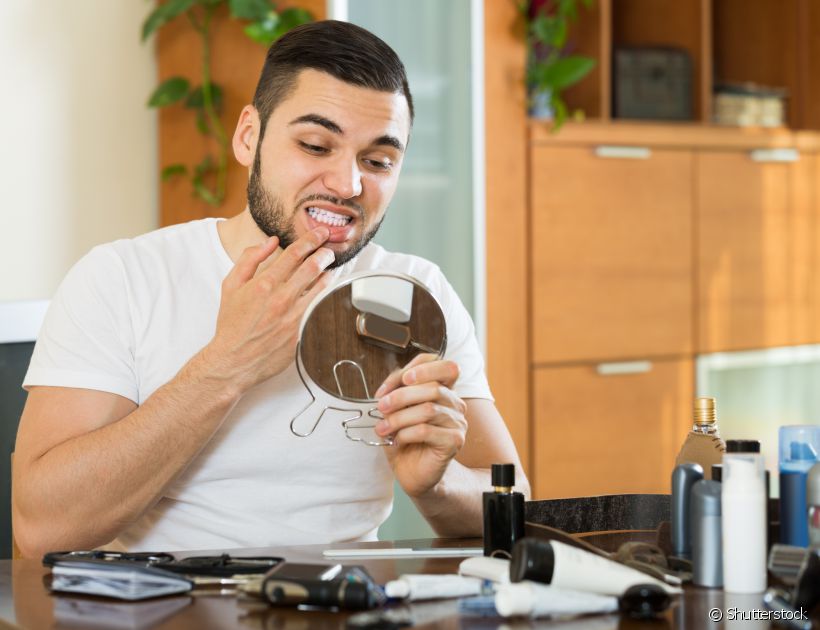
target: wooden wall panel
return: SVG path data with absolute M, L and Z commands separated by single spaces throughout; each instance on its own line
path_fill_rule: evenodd
M 618 360 L 687 354 L 692 352 L 692 152 L 652 148 L 648 159 L 599 158 L 590 147 L 560 147 L 538 146 L 533 148 L 531 170 L 533 359 L 535 363 Z
M 241 108 L 251 102 L 267 48 L 248 39 L 243 32 L 244 22 L 231 19 L 224 10 L 217 14 L 213 22 L 212 69 L 213 80 L 223 87 L 225 95 L 221 119 L 228 135 L 232 136 Z M 190 180 L 180 178 L 160 184 L 160 226 L 168 225 L 211 216 L 232 216 L 243 210 L 246 204 L 247 170 L 236 162 L 231 151 L 229 158 L 229 169 L 226 199 L 220 208 L 215 208 L 193 196 Z M 190 168 L 201 161 L 209 149 L 213 150 L 212 141 L 203 137 L 195 127 L 193 113 L 180 105 L 164 108 L 159 115 L 159 168 L 181 162 Z M 158 82 L 177 75 L 184 76 L 197 85 L 201 76 L 201 51 L 200 38 L 186 19 L 177 19 L 162 29 L 157 38 Z M 309 10 L 317 20 L 325 17 L 325 0 L 292 0 L 279 2 L 278 7 L 300 6 Z
M 537 455 L 532 464 L 533 499 L 542 499 L 625 493 L 668 493 L 675 458 L 691 425 L 690 412 L 694 388 L 692 359 L 653 362 L 650 371 L 642 374 L 600 375 L 593 364 L 537 369 L 534 382 L 534 413 L 536 422 L 533 439 Z
M 527 138 L 526 97 L 524 81 L 526 55 L 523 26 L 514 1 L 484 0 L 485 32 L 485 79 L 487 288 L 487 363 L 489 380 L 499 409 L 506 421 L 527 470 L 529 462 L 529 337 L 527 285 L 527 161 L 528 157 Z
M 745 151 L 702 151 L 698 158 L 698 239 L 698 290 L 699 318 L 697 352 L 712 352 L 742 350 L 806 343 L 812 340 L 811 283 L 813 248 L 811 233 L 813 222 L 811 206 L 813 191 L 811 157 L 805 156 L 793 163 L 770 163 L 754 162 Z

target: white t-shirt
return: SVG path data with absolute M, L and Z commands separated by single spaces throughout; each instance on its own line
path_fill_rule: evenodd
M 391 512 L 393 476 L 382 449 L 347 440 L 339 424 L 324 417 L 310 437 L 297 437 L 290 431 L 290 420 L 311 400 L 293 364 L 286 371 L 246 392 L 204 449 L 170 486 L 163 498 L 117 538 L 113 545 L 131 550 L 174 550 L 249 547 L 375 539 L 377 528 Z M 204 219 L 95 247 L 71 269 L 53 298 L 38 339 L 23 386 L 61 386 L 99 390 L 124 396 L 139 405 L 173 377 L 186 362 L 213 338 L 222 281 L 233 265 L 219 239 L 216 219 Z M 454 389 L 463 398 L 491 398 L 471 319 L 455 292 L 435 265 L 416 256 L 390 253 L 371 243 L 353 260 L 334 272 L 339 280 L 352 273 L 372 269 L 396 271 L 417 278 L 428 287 L 441 304 L 447 324 L 448 343 L 446 357 L 457 361 L 462 373 Z

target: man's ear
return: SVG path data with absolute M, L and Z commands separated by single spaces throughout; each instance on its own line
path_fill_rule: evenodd
M 232 141 L 232 145 L 237 161 L 244 166 L 249 168 L 252 166 L 256 151 L 260 128 L 260 118 L 256 109 L 251 105 L 246 105 L 240 114 Z

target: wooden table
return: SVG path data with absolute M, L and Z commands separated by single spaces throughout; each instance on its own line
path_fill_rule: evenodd
M 50 594 L 44 582 L 49 573 L 39 561 L 29 560 L 0 561 L 0 628 L 8 627 L 38 630 L 42 628 L 150 628 L 183 629 L 235 628 L 253 630 L 284 628 L 302 630 L 345 628 L 349 614 L 270 607 L 253 601 L 243 602 L 232 596 L 214 594 L 163 598 L 137 603 L 125 603 L 85 597 Z M 560 622 L 458 616 L 455 601 L 411 604 L 406 611 L 426 627 L 470 629 L 505 628 L 511 629 L 544 627 L 578 630 L 682 628 L 700 629 L 721 627 L 709 620 L 709 609 L 718 608 L 725 614 L 730 607 L 746 611 L 763 608 L 759 596 L 731 596 L 721 591 L 689 587 L 661 619 L 647 622 L 621 618 L 617 615 L 605 615 Z M 347 564 L 362 564 L 381 584 L 403 573 L 454 573 L 461 558 L 368 559 L 343 560 Z M 328 545 L 241 550 L 227 550 L 239 555 L 276 555 L 295 562 L 326 562 L 321 553 Z M 349 547 L 414 547 L 480 546 L 480 540 L 437 540 L 344 544 L 334 544 L 332 548 Z M 768 622 L 724 621 L 724 628 L 769 628 Z M 199 552 L 178 555 L 203 555 Z

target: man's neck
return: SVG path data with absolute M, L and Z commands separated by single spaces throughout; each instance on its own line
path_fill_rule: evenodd
M 228 255 L 234 263 L 238 260 L 244 250 L 249 247 L 261 244 L 267 237 L 259 228 L 246 207 L 242 212 L 225 221 L 221 221 L 217 223 L 218 234 L 222 245 Z

